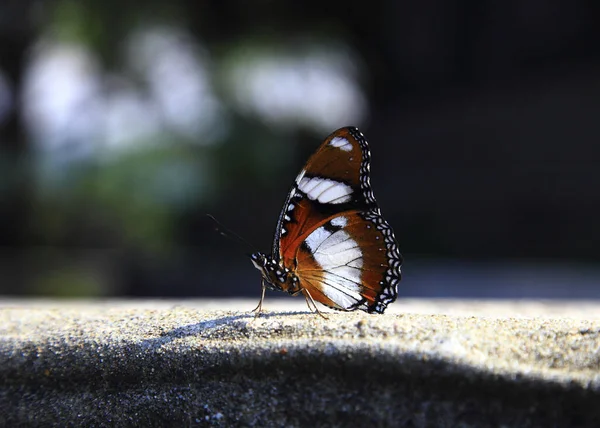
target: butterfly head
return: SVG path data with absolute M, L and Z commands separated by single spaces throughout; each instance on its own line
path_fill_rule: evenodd
M 286 268 L 272 258 L 272 257 L 260 252 L 256 252 L 250 255 L 253 264 L 260 272 L 268 288 L 274 290 L 287 292 L 293 294 L 300 290 L 297 276 L 287 268 Z

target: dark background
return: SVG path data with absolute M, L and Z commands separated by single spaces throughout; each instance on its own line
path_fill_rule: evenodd
M 59 296 L 259 296 L 259 277 L 244 254 L 249 250 L 218 236 L 205 216 L 208 212 L 268 253 L 276 221 L 287 190 L 308 156 L 331 131 L 345 125 L 357 125 L 369 139 L 373 154 L 372 183 L 383 212 L 395 230 L 406 260 L 400 296 L 533 297 L 600 298 L 600 191 L 600 25 L 600 3 L 593 1 L 394 1 L 196 1 L 186 0 L 134 2 L 57 0 L 4 2 L 0 8 L 0 294 Z

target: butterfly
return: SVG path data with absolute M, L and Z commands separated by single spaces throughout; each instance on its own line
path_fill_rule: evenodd
M 315 300 L 328 307 L 344 311 L 362 310 L 371 313 L 383 313 L 388 305 L 396 300 L 398 283 L 401 279 L 402 258 L 392 229 L 382 216 L 370 186 L 370 151 L 366 139 L 356 127 L 344 127 L 330 134 L 310 158 L 295 180 L 288 194 L 277 222 L 271 256 L 257 251 L 250 256 L 254 265 L 261 273 L 262 294 L 259 304 L 255 310 L 257 315 L 261 312 L 266 288 L 287 292 L 292 295 L 303 294 L 310 308 L 309 300 L 318 314 Z

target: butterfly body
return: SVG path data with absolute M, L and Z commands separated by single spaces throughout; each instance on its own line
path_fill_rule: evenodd
M 267 287 L 275 291 L 283 291 L 295 295 L 301 290 L 299 280 L 295 273 L 281 264 L 277 263 L 273 258 L 260 252 L 258 252 L 251 255 L 251 258 L 256 268 L 262 272 L 263 278 Z
M 336 131 L 326 138 L 297 177 L 287 197 L 278 220 L 271 257 L 257 251 L 251 257 L 255 267 L 261 271 L 263 283 L 263 299 L 265 287 L 286 292 L 295 295 L 302 293 L 306 298 L 336 309 L 348 311 L 359 309 L 369 312 L 383 313 L 389 303 L 397 298 L 397 285 L 400 280 L 402 259 L 392 229 L 382 217 L 370 186 L 370 152 L 364 136 L 355 127 L 345 127 Z

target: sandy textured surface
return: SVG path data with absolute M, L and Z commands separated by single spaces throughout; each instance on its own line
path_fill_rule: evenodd
M 206 301 L 162 302 L 152 301 L 64 302 L 0 300 L 0 424 L 77 425 L 213 425 L 300 426 L 319 421 L 324 425 L 374 424 L 385 426 L 600 426 L 600 304 L 577 302 L 548 303 L 522 302 L 404 301 L 384 315 L 330 312 L 327 320 L 306 311 L 301 300 L 265 301 L 268 311 L 256 319 L 248 312 L 256 301 Z

